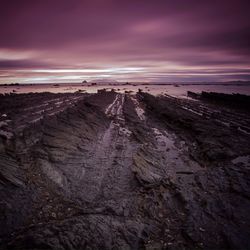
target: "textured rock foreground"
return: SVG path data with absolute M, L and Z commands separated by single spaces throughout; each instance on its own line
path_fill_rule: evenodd
M 1 249 L 203 249 L 216 249 L 220 248 L 245 249 L 250 248 L 250 194 L 250 139 L 249 130 L 250 118 L 248 113 L 237 111 L 198 101 L 180 100 L 166 96 L 156 97 L 140 92 L 135 96 L 104 91 L 97 94 L 33 94 L 0 96 L 0 207 Z

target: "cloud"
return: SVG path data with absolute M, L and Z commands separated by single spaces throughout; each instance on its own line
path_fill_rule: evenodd
M 27 69 L 84 69 L 88 68 L 94 70 L 99 69 L 106 70 L 110 68 L 143 67 L 147 69 L 150 74 L 162 70 L 162 65 L 171 66 L 177 69 L 184 69 L 187 74 L 194 66 L 199 67 L 200 73 L 204 73 L 206 69 L 232 71 L 232 74 L 241 75 L 240 70 L 250 69 L 250 28 L 249 19 L 250 1 L 237 0 L 204 1 L 192 0 L 188 1 L 180 0 L 171 1 L 165 0 L 154 1 L 150 0 L 139 1 L 111 0 L 102 1 L 98 0 L 75 1 L 59 0 L 50 1 L 46 0 L 25 0 L 21 1 L 15 0 L 9 1 L 5 0 L 1 2 L 0 17 L 0 28 L 1 32 L 0 51 L 8 51 L 0 55 L 0 70 L 10 70 L 12 76 L 14 70 Z M 144 72 L 136 72 L 136 79 L 141 76 L 145 78 Z M 130 76 L 124 73 L 124 77 L 133 77 L 135 72 L 131 72 Z M 115 77 L 118 71 L 112 73 Z M 32 71 L 28 74 L 31 78 Z M 168 73 L 168 69 L 164 73 Z
M 29 69 L 45 67 L 47 68 L 50 66 L 46 63 L 44 63 L 34 60 L 22 59 L 24 60 L 0 60 L 0 70 L 4 70 L 11 69 L 9 70 L 18 69 Z

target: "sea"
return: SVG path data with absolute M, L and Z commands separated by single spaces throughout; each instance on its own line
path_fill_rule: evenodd
M 90 84 L 68 83 L 55 84 L 51 83 L 52 84 L 30 84 L 8 85 L 0 85 L 0 94 L 14 93 L 18 94 L 23 93 L 39 93 L 43 92 L 62 93 L 72 93 L 77 91 L 80 92 L 95 93 L 99 90 L 103 89 L 110 90 L 114 90 L 123 93 L 128 92 L 134 94 L 140 90 L 147 92 L 154 95 L 163 95 L 165 94 L 180 98 L 187 98 L 187 91 L 198 93 L 203 92 L 201 91 L 222 93 L 231 94 L 239 94 L 250 95 L 250 83 L 209 83 L 204 84 L 200 83 L 186 84 L 183 83 L 179 84 L 170 84 L 168 83 L 154 84 L 102 84 L 94 85 Z

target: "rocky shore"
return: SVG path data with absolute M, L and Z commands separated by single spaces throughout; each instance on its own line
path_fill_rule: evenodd
M 173 249 L 250 249 L 250 244 L 250 124 L 250 117 L 248 111 L 198 100 L 177 99 L 167 95 L 155 96 L 140 91 L 135 95 L 117 93 L 113 91 L 100 91 L 96 94 L 79 93 L 63 94 L 42 93 L 36 94 L 12 94 L 0 96 L 0 212 L 0 249 Z

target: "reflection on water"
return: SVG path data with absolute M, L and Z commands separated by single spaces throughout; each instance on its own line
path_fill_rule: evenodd
M 232 85 L 234 84 L 215 84 L 211 85 L 207 84 L 193 85 L 189 84 L 185 85 L 127 85 L 102 85 L 88 86 L 80 84 L 60 84 L 59 86 L 55 86 L 52 84 L 36 84 L 32 85 L 8 86 L 0 86 L 0 93 L 18 93 L 41 92 L 63 93 L 70 92 L 74 92 L 79 91 L 91 93 L 96 93 L 97 90 L 105 88 L 109 90 L 113 88 L 115 90 L 119 92 L 131 91 L 135 93 L 141 88 L 144 92 L 148 92 L 154 95 L 162 94 L 166 94 L 178 97 L 186 97 L 188 91 L 198 92 L 205 91 L 212 92 L 229 93 L 227 94 L 236 93 L 250 95 L 250 84 Z

